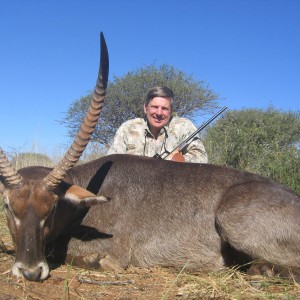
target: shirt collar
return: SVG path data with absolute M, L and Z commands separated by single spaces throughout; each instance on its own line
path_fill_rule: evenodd
M 171 122 L 173 118 L 173 117 L 172 115 L 169 121 L 165 126 L 161 128 L 159 135 L 165 134 L 166 136 L 167 137 L 168 137 L 169 127 Z M 148 125 L 148 123 L 146 119 L 144 119 L 144 124 L 143 124 L 145 135 L 145 136 L 147 135 L 151 135 L 153 138 L 153 134 L 152 134 Z

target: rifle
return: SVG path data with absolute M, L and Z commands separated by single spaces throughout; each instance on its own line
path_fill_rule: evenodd
M 154 157 L 162 159 L 166 159 L 169 155 L 170 156 L 173 152 L 178 151 L 179 153 L 183 151 L 183 150 L 196 135 L 206 127 L 215 119 L 228 108 L 226 106 L 224 107 L 212 117 L 202 125 L 194 132 L 189 136 L 178 146 L 169 153 L 164 157 L 162 158 L 162 155 L 167 153 L 162 153 L 161 155 L 157 154 Z

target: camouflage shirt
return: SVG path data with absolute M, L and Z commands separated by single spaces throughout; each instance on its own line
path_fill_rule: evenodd
M 190 120 L 184 118 L 172 117 L 169 123 L 161 129 L 158 137 L 156 140 L 150 131 L 146 121 L 144 119 L 140 118 L 129 120 L 122 124 L 117 131 L 112 144 L 107 154 L 112 154 L 116 153 L 123 154 L 127 153 L 130 154 L 153 157 L 156 153 L 162 155 L 162 158 L 172 151 L 190 135 L 197 129 Z M 197 135 L 190 144 L 182 151 L 186 162 L 190 162 L 207 163 L 207 155 L 202 142 Z

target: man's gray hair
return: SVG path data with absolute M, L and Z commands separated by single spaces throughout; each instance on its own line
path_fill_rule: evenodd
M 167 87 L 163 86 L 158 86 L 151 88 L 147 93 L 144 105 L 147 107 L 149 103 L 153 98 L 157 97 L 170 98 L 171 102 L 171 109 L 173 108 L 174 94 L 172 90 Z

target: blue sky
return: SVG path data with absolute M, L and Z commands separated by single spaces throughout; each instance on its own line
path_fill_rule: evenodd
M 231 109 L 254 108 L 265 108 L 271 105 L 278 109 L 300 111 L 300 1 L 296 0 L 144 0 L 38 0 L 0 0 L 0 85 L 1 91 L 0 146 L 7 151 L 34 151 L 52 153 L 63 150 L 68 142 L 67 129 L 58 123 L 73 101 L 87 94 L 94 86 L 98 70 L 99 54 L 99 33 L 103 30 L 108 45 L 110 57 L 110 79 L 149 64 L 170 64 L 198 80 L 204 80 L 220 97 L 219 101 L 221 106 L 227 105 Z

